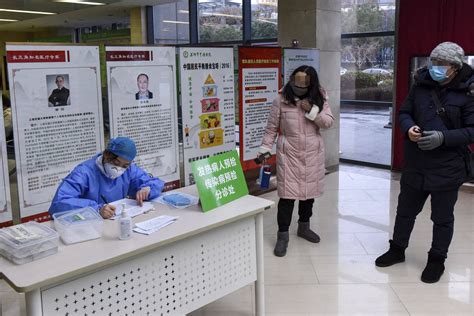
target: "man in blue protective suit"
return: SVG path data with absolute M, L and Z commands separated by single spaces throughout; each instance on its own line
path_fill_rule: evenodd
M 60 184 L 54 197 L 49 210 L 49 214 L 86 207 L 91 207 L 98 211 L 103 218 L 109 218 L 115 215 L 115 206 L 108 203 L 127 197 L 134 198 L 141 206 L 144 201 L 154 199 L 160 195 L 165 183 L 161 180 L 150 176 L 132 162 L 136 155 L 136 147 L 133 141 L 126 137 L 118 137 L 110 140 L 105 151 L 78 165 Z

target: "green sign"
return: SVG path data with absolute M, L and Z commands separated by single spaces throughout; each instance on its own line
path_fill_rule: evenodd
M 237 152 L 234 150 L 229 152 L 198 161 L 192 162 L 192 171 L 197 186 L 202 207 L 204 212 L 208 211 L 237 199 L 248 194 L 248 190 L 247 186 Z

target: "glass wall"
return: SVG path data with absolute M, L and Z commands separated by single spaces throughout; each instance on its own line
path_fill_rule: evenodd
M 243 41 L 243 28 L 242 5 L 242 0 L 198 0 L 198 27 L 199 43 L 234 41 Z
M 251 30 L 252 28 L 251 37 L 253 39 L 261 39 L 278 38 L 278 22 L 277 24 L 278 16 L 278 0 L 251 0 L 251 8 L 252 14 Z
M 189 9 L 187 0 L 180 0 L 172 3 L 160 4 L 153 7 L 154 42 L 157 44 L 184 44 L 189 43 Z
M 341 47 L 341 127 L 340 131 L 341 147 L 341 159 L 387 166 L 391 165 L 391 141 L 392 137 L 391 122 L 391 112 L 393 96 L 393 75 L 395 51 L 394 46 L 396 0 L 342 0 L 341 15 L 342 30 Z

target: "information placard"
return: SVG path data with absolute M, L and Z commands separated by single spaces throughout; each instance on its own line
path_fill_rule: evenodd
M 181 101 L 182 107 L 185 185 L 193 184 L 194 180 L 191 167 L 191 162 L 235 149 L 235 116 L 234 75 L 233 48 L 224 47 L 220 48 L 198 47 L 184 47 L 179 49 Z
M 220 206 L 230 202 L 248 194 L 248 189 L 236 149 L 231 151 L 205 159 L 192 162 L 192 169 L 198 190 L 203 211 L 206 212 Z
M 11 208 L 10 185 L 9 180 L 8 161 L 6 143 L 6 138 L 3 118 L 0 122 L 0 139 L 2 140 L 2 144 L 0 150 L 0 164 L 1 162 L 0 171 L 0 227 L 7 226 L 12 224 L 12 212 Z M 0 104 L 3 108 L 2 100 L 0 98 Z M 7 108 L 6 111 L 10 111 Z
M 277 47 L 239 47 L 239 80 L 240 96 L 239 100 L 240 108 L 240 157 L 244 170 L 258 168 L 252 159 L 256 158 L 264 133 L 273 100 L 277 97 L 281 84 L 281 48 Z M 276 150 L 275 145 L 271 154 L 275 154 Z
M 8 44 L 6 47 L 11 98 L 20 212 L 23 221 L 49 219 L 47 211 L 59 182 L 79 163 L 90 158 L 95 154 L 103 150 L 104 145 L 100 81 L 99 51 L 98 46 L 28 45 Z
M 178 132 L 178 124 L 176 82 L 176 60 L 174 47 L 124 47 L 115 46 L 106 48 L 106 56 L 110 125 L 112 137 L 125 136 L 133 139 L 137 147 L 137 156 L 134 162 L 146 171 L 163 180 L 167 183 L 165 189 L 167 190 L 176 188 L 180 186 Z
M 319 75 L 320 57 L 320 52 L 318 49 L 304 48 L 283 48 L 283 62 L 284 80 L 284 84 L 288 82 L 293 71 L 300 66 L 305 65 L 311 66 L 316 69 Z

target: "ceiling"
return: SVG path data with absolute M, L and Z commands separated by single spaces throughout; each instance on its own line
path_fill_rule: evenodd
M 176 0 L 82 0 L 105 3 L 106 5 L 97 6 L 80 4 L 62 3 L 57 0 L 0 0 L 0 19 L 8 19 L 19 20 L 16 22 L 4 22 L 0 21 L 0 31 L 27 31 L 31 32 L 47 28 L 75 28 L 96 25 L 102 25 L 114 23 L 127 23 L 129 20 L 129 12 L 131 8 L 163 3 L 176 2 Z M 50 12 L 56 14 L 50 15 L 9 12 L 2 12 L 1 9 L 8 9 Z

